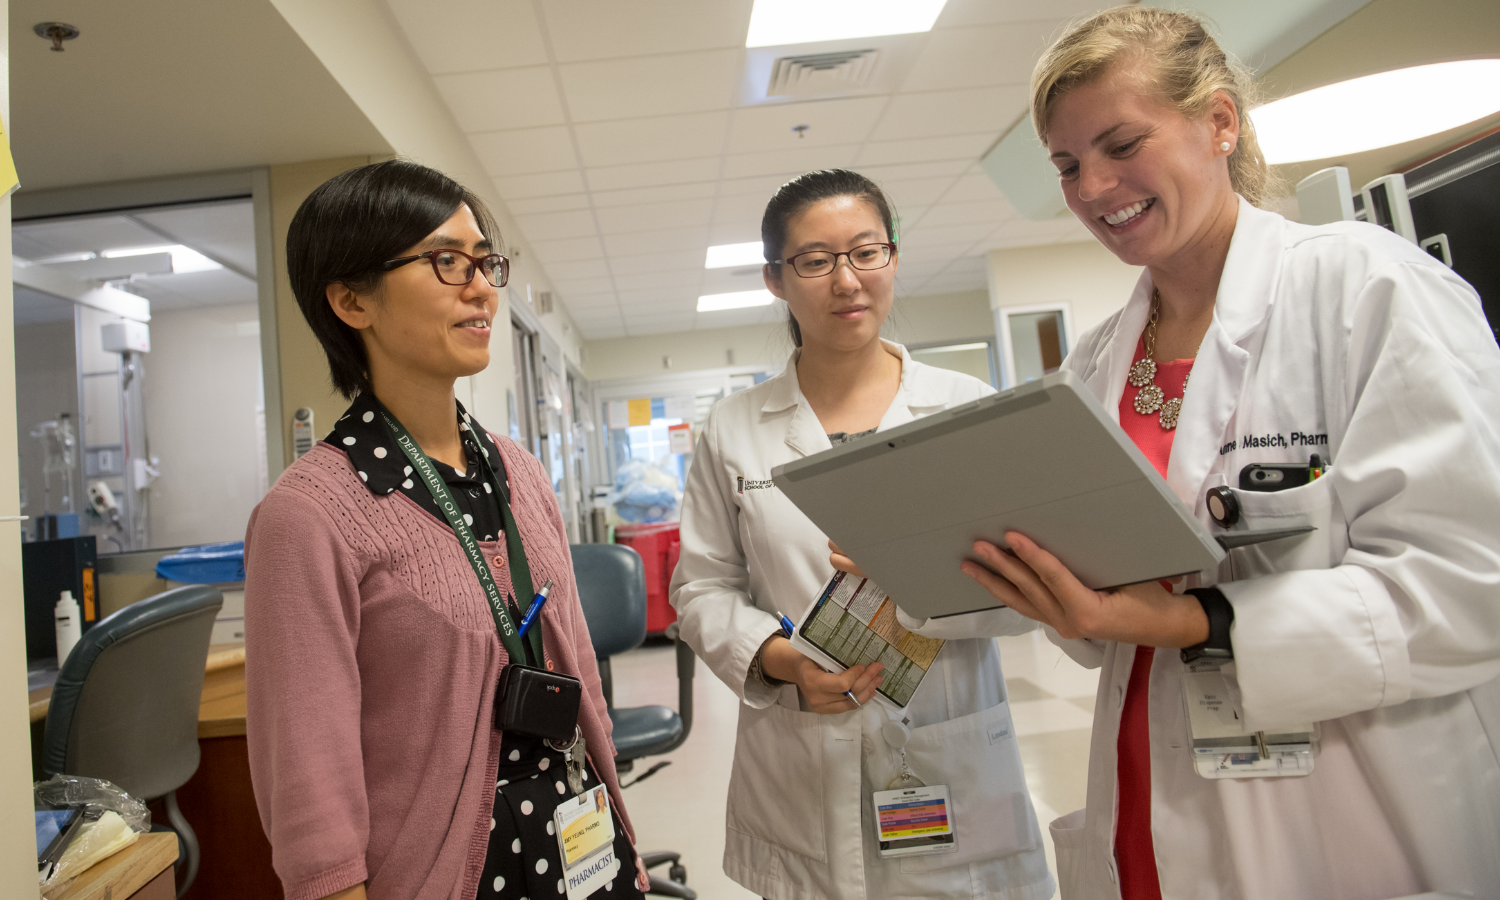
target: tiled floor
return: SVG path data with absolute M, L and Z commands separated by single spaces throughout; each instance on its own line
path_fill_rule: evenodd
M 729 880 L 722 872 L 725 805 L 739 704 L 732 692 L 699 663 L 694 691 L 695 719 L 691 735 L 681 748 L 666 757 L 673 764 L 624 793 L 642 850 L 672 849 L 682 853 L 691 885 L 703 900 L 739 900 L 756 896 Z M 1001 654 L 1027 778 L 1047 847 L 1049 864 L 1053 864 L 1053 852 L 1046 826 L 1052 818 L 1083 806 L 1090 728 L 1098 672 L 1081 668 L 1036 631 L 1030 635 L 1000 639 Z M 653 704 L 677 706 L 677 688 L 673 650 L 666 646 L 648 646 L 614 658 L 615 703 L 623 707 Z M 659 759 L 637 764 L 637 774 Z

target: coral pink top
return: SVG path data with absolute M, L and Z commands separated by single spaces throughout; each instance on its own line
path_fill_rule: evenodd
M 484 865 L 501 736 L 492 727 L 493 699 L 499 673 L 507 660 L 482 590 L 451 529 L 399 492 L 377 497 L 366 487 L 342 451 L 322 442 L 287 469 L 252 515 L 246 539 L 246 664 L 249 756 L 257 805 L 287 900 L 312 900 L 364 882 L 371 900 L 466 900 L 473 897 Z M 593 766 L 605 782 L 632 842 L 634 838 L 618 786 L 608 713 L 576 588 L 566 536 L 551 485 L 538 461 L 509 440 L 495 435 L 513 490 L 513 510 L 535 581 L 553 580 L 554 588 L 542 613 L 546 656 L 557 670 L 579 677 L 585 686 L 579 721 Z M 482 543 L 501 591 L 510 591 L 503 541 Z
M 1151 829 L 1151 789 L 1149 716 L 1148 701 L 1149 675 L 1154 655 L 1154 647 L 1136 647 L 1117 741 L 1118 763 L 1118 804 L 1115 847 L 1123 900 L 1161 900 Z M 1127 384 L 1118 409 L 1121 427 L 1165 479 L 1175 431 L 1162 428 L 1158 414 L 1141 415 L 1133 407 L 1137 389 Z M 1194 359 L 1158 362 L 1154 383 L 1163 390 L 1164 399 L 1181 398 Z M 1131 365 L 1145 357 L 1144 343 L 1139 343 Z

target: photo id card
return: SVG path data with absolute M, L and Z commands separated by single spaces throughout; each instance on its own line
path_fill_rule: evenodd
M 879 851 L 883 859 L 917 855 L 952 852 L 956 850 L 956 831 L 948 785 L 929 785 L 874 792 L 873 796 L 877 820 Z
M 568 900 L 582 900 L 602 888 L 616 877 L 622 867 L 612 847 L 615 836 L 607 788 L 600 785 L 560 804 L 554 813 L 554 826 L 564 867 L 564 877 Z

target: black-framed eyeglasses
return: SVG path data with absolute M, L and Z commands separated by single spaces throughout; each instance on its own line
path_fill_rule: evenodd
M 896 245 L 892 243 L 871 243 L 856 247 L 846 252 L 818 251 L 808 251 L 787 258 L 773 261 L 778 264 L 790 264 L 798 276 L 806 278 L 818 277 L 834 271 L 839 257 L 845 257 L 852 268 L 867 271 L 886 267 L 896 255 Z
M 501 254 L 492 254 L 482 257 L 475 257 L 458 250 L 448 249 L 439 249 L 412 256 L 389 260 L 384 263 L 384 270 L 389 271 L 420 259 L 429 259 L 436 276 L 442 283 L 455 286 L 464 286 L 471 283 L 475 270 L 481 271 L 486 282 L 495 287 L 504 287 L 508 281 L 509 259 Z

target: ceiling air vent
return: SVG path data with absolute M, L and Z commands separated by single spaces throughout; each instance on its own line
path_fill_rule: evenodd
M 866 49 L 777 58 L 772 66 L 767 96 L 838 91 L 862 87 L 870 81 L 880 57 L 880 50 Z
M 536 294 L 536 307 L 538 315 L 545 315 L 550 314 L 554 311 L 553 294 L 551 291 L 541 291 Z

